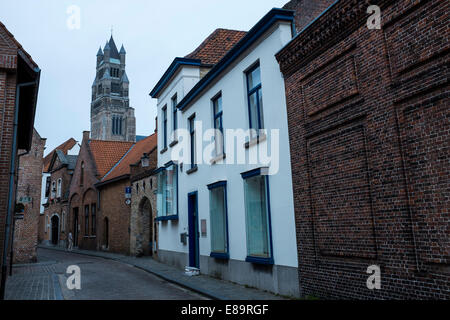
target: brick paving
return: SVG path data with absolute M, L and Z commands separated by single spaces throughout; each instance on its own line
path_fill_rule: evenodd
M 287 298 L 260 290 L 244 286 L 202 275 L 192 277 L 185 275 L 183 271 L 175 267 L 161 263 L 149 257 L 140 257 L 140 258 L 105 252 L 97 251 L 74 249 L 72 253 L 105 258 L 128 264 L 146 271 L 155 275 L 165 280 L 211 298 L 221 300 L 281 300 Z M 41 247 L 55 250 L 64 251 L 64 249 L 53 247 Z

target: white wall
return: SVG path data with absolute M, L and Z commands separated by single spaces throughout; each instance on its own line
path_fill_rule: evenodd
M 249 126 L 248 117 L 247 92 L 245 71 L 259 60 L 260 64 L 263 101 L 264 125 L 265 129 L 280 129 L 280 159 L 279 173 L 269 176 L 272 229 L 273 255 L 275 264 L 287 266 L 297 267 L 297 249 L 294 214 L 291 171 L 284 82 L 277 62 L 274 56 L 291 38 L 291 24 L 281 23 L 272 28 L 261 42 L 256 44 L 243 55 L 238 62 L 234 64 L 183 113 L 179 111 L 178 127 L 188 129 L 188 118 L 195 112 L 197 121 L 202 121 L 203 130 L 213 128 L 211 100 L 218 92 L 222 91 L 223 119 L 224 129 L 230 128 L 247 130 Z M 207 219 L 207 236 L 199 238 L 200 254 L 206 256 L 210 255 L 209 192 L 207 185 L 221 180 L 227 180 L 227 186 L 229 237 L 229 249 L 230 259 L 243 260 L 247 257 L 244 191 L 244 182 L 240 174 L 262 165 L 249 165 L 199 164 L 197 172 L 187 175 L 189 165 L 185 164 L 183 170 L 178 172 L 178 195 L 179 221 L 159 222 L 159 249 L 188 253 L 189 247 L 180 243 L 180 233 L 188 232 L 188 217 L 187 194 L 193 191 L 198 191 L 199 228 L 201 219 Z M 163 93 L 158 103 L 158 128 L 160 128 L 158 150 L 162 150 L 162 126 L 161 107 L 168 103 L 168 145 L 171 141 L 172 115 L 170 99 L 177 90 L 179 102 L 198 79 L 186 77 L 181 81 L 182 76 L 192 74 L 199 69 L 190 67 L 182 70 Z M 158 153 L 158 162 L 159 168 L 170 160 L 171 148 L 162 155 Z M 245 152 L 256 152 L 255 145 Z M 270 143 L 270 135 L 267 141 L 260 144 Z M 204 142 L 204 147 L 209 143 Z

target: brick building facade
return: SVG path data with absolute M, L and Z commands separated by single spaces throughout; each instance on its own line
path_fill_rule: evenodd
M 0 289 L 0 300 L 4 297 L 6 278 L 7 258 L 10 246 L 12 215 L 14 215 L 16 180 L 18 161 L 17 154 L 19 149 L 30 150 L 32 142 L 33 129 L 40 75 L 40 70 L 37 65 L 2 23 L 0 21 L 0 117 L 1 121 L 0 130 L 0 270 L 1 274 Z
M 16 197 L 16 202 L 22 204 L 24 208 L 23 215 L 23 219 L 16 219 L 14 223 L 13 263 L 22 263 L 35 262 L 37 258 L 36 255 L 36 250 L 38 242 L 38 230 L 40 210 L 41 192 L 41 182 L 43 163 L 43 155 L 46 139 L 41 137 L 34 128 L 31 148 L 28 152 L 24 150 L 19 150 L 18 183 Z
M 142 161 L 130 165 L 130 179 L 132 191 L 131 204 L 130 233 L 130 254 L 138 256 L 143 255 L 151 255 L 156 256 L 158 249 L 158 224 L 155 220 L 157 215 L 156 206 L 157 176 L 153 173 L 157 166 L 157 157 L 156 134 L 155 132 L 155 141 L 152 143 L 153 149 L 149 149 L 145 156 L 147 162 L 144 167 Z
M 340 0 L 330 7 L 276 55 L 285 78 L 293 179 L 298 248 L 300 284 L 303 294 L 329 298 L 362 299 L 450 299 L 450 243 L 449 192 L 450 188 L 449 143 L 449 38 L 448 21 L 449 2 L 436 0 L 422 1 L 370 1 L 381 8 L 381 30 L 368 29 L 367 1 Z M 378 265 L 381 270 L 381 290 L 369 290 L 366 285 L 369 265 Z
M 47 172 L 50 173 L 47 190 L 48 198 L 47 202 L 44 206 L 44 214 L 41 219 L 42 223 L 41 230 L 43 244 L 51 244 L 65 247 L 67 244 L 68 231 L 66 222 L 69 211 L 69 194 L 71 182 L 77 159 L 76 155 L 65 154 L 62 149 L 56 149 L 51 159 Z
M 150 195 L 157 183 L 150 183 L 140 186 L 135 183 L 133 189 L 130 179 L 131 165 L 136 169 L 132 172 L 136 172 L 138 166 L 144 153 L 151 154 L 153 169 L 156 167 L 156 160 L 154 156 L 156 144 L 156 133 L 131 146 L 127 152 L 99 182 L 95 186 L 99 193 L 99 220 L 98 231 L 101 236 L 99 245 L 102 250 L 126 254 L 150 254 L 149 246 L 152 220 L 152 207 L 151 203 L 154 202 L 155 195 Z M 133 200 L 136 200 L 136 196 L 141 197 L 141 202 L 137 212 L 132 212 L 133 204 Z M 127 198 L 126 192 L 126 188 L 132 193 L 127 195 L 133 198 Z M 142 195 L 143 192 L 148 193 L 148 198 Z
M 83 131 L 83 139 L 72 179 L 69 195 L 69 209 L 70 215 L 67 221 L 67 229 L 72 233 L 74 241 L 74 247 L 78 247 L 82 249 L 96 250 L 100 250 L 102 247 L 106 249 L 109 241 L 108 228 L 104 230 L 98 212 L 100 208 L 99 205 L 100 195 L 96 185 L 128 151 L 134 143 L 130 142 L 91 140 L 89 131 Z

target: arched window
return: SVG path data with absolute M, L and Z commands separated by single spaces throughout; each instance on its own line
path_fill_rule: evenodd
M 62 193 L 61 189 L 62 187 L 62 180 L 60 177 L 57 181 L 57 197 L 60 198 Z
M 56 196 L 56 182 L 54 181 L 52 181 L 51 188 L 51 199 L 54 199 Z
M 66 215 L 65 211 L 64 210 L 62 213 L 61 226 L 61 231 L 64 232 L 65 232 Z
M 83 186 L 84 182 L 84 162 L 82 162 L 81 165 L 80 181 L 80 186 Z

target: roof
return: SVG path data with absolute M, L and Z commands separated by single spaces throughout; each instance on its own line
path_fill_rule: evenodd
M 90 140 L 89 145 L 90 150 L 97 168 L 97 174 L 102 178 L 130 149 L 134 143 L 132 142 L 112 141 L 94 140 Z
M 53 155 L 56 151 L 57 150 L 61 150 L 64 155 L 67 155 L 68 151 L 72 149 L 76 144 L 77 142 L 74 138 L 70 138 L 57 147 L 53 150 L 46 156 L 44 158 L 44 168 L 43 172 L 48 172 L 51 162 Z
M 241 39 L 245 36 L 246 32 L 242 31 L 223 29 L 216 29 L 213 33 L 208 36 L 195 50 L 183 58 L 176 57 L 150 93 L 153 98 L 157 98 L 161 91 L 176 73 L 179 67 L 188 65 L 200 67 L 202 65 L 211 67 L 215 64 Z
M 192 59 L 196 59 L 201 60 L 201 64 L 215 65 L 233 46 L 245 36 L 247 32 L 243 31 L 233 30 L 218 28 L 212 33 L 191 53 L 185 56 L 185 58 Z
M 120 59 L 120 56 L 117 48 L 113 38 L 111 34 L 110 40 L 106 42 L 105 46 L 104 51 L 106 50 L 110 50 L 110 58 Z
M 57 149 L 55 153 L 54 152 L 54 157 L 58 157 L 59 158 L 62 165 L 66 165 L 69 170 L 73 170 L 75 168 L 78 155 L 71 155 L 63 154 L 65 153 L 61 150 Z M 54 163 L 53 157 L 52 160 L 50 163 L 48 170 L 53 167 Z
M 177 107 L 182 110 L 189 106 L 195 99 L 210 84 L 229 66 L 267 31 L 276 21 L 281 21 L 294 22 L 294 11 L 282 9 L 274 8 L 267 13 L 247 34 L 226 53 L 220 61 L 216 63 L 214 67 L 195 85 L 179 103 Z
M 28 59 L 27 63 L 31 64 L 30 65 L 30 68 L 35 69 L 39 69 L 38 65 L 33 60 L 30 54 L 27 53 L 25 49 L 23 49 L 22 45 L 15 39 L 13 34 L 10 32 L 8 30 L 4 24 L 0 21 L 0 28 L 2 28 L 9 37 L 9 41 L 10 40 L 14 43 L 17 48 L 17 49 L 20 53 L 20 50 Z
M 139 162 L 141 158 L 144 153 L 150 153 L 157 145 L 157 134 L 155 133 L 138 142 L 137 142 L 121 160 L 114 166 L 110 172 L 103 177 L 102 181 L 109 181 L 122 176 L 130 174 L 130 165 L 134 164 Z

